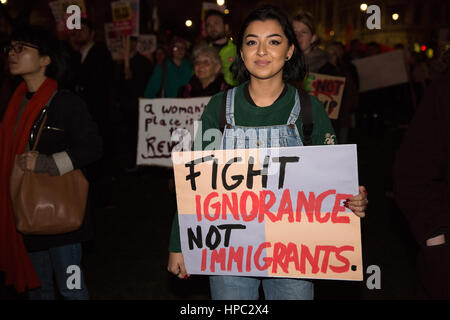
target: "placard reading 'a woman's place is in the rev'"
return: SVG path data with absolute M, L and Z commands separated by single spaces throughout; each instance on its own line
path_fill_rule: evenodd
M 342 204 L 345 200 L 358 193 L 357 154 L 355 145 L 337 145 L 333 146 L 323 146 L 181 152 L 174 152 L 172 159 L 174 166 L 181 245 L 187 272 L 193 274 L 307 278 L 353 280 L 363 280 L 360 219 Z

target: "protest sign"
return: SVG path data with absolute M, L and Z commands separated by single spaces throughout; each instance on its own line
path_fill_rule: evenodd
M 360 92 L 363 92 L 380 88 L 382 88 L 408 82 L 408 77 L 403 50 L 396 50 L 360 59 L 356 59 L 352 61 L 358 72 L 360 83 Z
M 104 26 L 105 32 L 105 36 L 106 44 L 111 53 L 113 60 L 120 61 L 124 59 L 124 42 L 121 36 L 119 31 L 117 31 L 113 23 L 105 23 Z M 157 44 L 157 39 L 156 35 L 152 34 L 143 34 L 137 36 L 138 40 L 137 51 L 144 56 L 149 59 L 152 53 L 156 50 Z
M 264 149 L 246 149 L 182 152 L 173 152 L 173 156 L 181 245 L 187 274 L 252 276 L 357 280 L 363 280 L 360 219 L 341 203 L 358 192 L 358 181 L 356 145 L 337 145 L 330 146 L 292 147 Z
M 123 46 L 123 42 L 118 32 L 117 33 L 113 23 L 106 23 L 104 24 L 105 32 L 105 36 L 106 44 L 111 54 L 112 58 L 114 61 L 118 61 L 123 60 L 124 57 L 123 52 L 124 51 Z
M 206 106 L 211 97 L 201 97 L 199 98 L 186 98 L 180 99 L 176 98 L 140 99 L 139 104 L 139 129 L 137 153 L 137 165 L 155 165 L 168 167 L 172 167 L 171 153 L 181 140 L 184 134 L 189 134 L 191 138 L 184 141 L 193 141 L 194 133 L 194 121 L 199 120 Z M 172 142 L 172 133 L 179 128 L 178 136 L 179 140 Z M 190 150 L 190 146 L 184 148 L 184 150 Z
M 148 58 L 149 60 L 152 53 L 156 50 L 157 44 L 157 38 L 155 34 L 143 34 L 138 36 L 138 44 L 137 49 L 140 54 Z
M 130 2 L 125 0 L 111 2 L 112 14 L 112 18 L 114 25 L 116 31 L 124 35 L 128 35 L 132 34 L 133 30 L 132 21 L 132 14 Z
M 337 119 L 339 115 L 339 111 L 341 106 L 343 93 L 345 84 L 345 77 L 340 77 L 327 75 L 323 74 L 313 73 L 309 73 L 304 82 L 304 88 L 309 94 L 314 96 L 318 98 L 323 104 L 328 115 L 330 119 Z

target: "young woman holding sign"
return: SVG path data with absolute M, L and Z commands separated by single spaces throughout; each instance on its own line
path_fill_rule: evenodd
M 303 100 L 299 101 L 299 95 L 295 88 L 286 82 L 303 78 L 306 72 L 303 54 L 299 47 L 293 30 L 286 16 L 275 7 L 266 6 L 252 12 L 244 23 L 239 35 L 237 45 L 239 54 L 236 61 L 235 74 L 242 84 L 231 91 L 229 103 L 226 104 L 226 125 L 221 148 L 234 148 L 234 143 L 230 143 L 226 137 L 233 136 L 233 130 L 242 128 L 256 130 L 260 129 L 279 130 L 280 134 L 279 146 L 303 146 L 305 138 L 302 132 L 302 120 L 299 116 Z M 263 278 L 232 276 L 211 276 L 210 281 L 212 299 L 258 299 L 259 286 L 262 282 L 266 299 L 313 299 L 313 282 L 298 279 L 276 278 Z M 322 104 L 312 96 L 311 100 L 313 129 L 310 139 L 313 145 L 334 144 L 335 140 L 332 126 Z M 178 219 L 175 218 L 172 230 L 168 270 L 181 278 L 187 277 L 180 245 Z M 201 118 L 203 132 L 212 128 L 221 129 L 221 117 L 223 105 L 223 93 L 219 93 L 211 98 Z M 368 203 L 364 187 L 360 187 L 360 194 L 348 199 L 347 206 L 359 217 L 364 217 L 366 207 Z M 202 141 L 204 149 L 211 141 Z M 245 147 L 250 147 L 247 140 Z M 259 147 L 270 147 L 269 144 Z

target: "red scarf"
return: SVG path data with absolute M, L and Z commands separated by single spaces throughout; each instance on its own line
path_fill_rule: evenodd
M 32 126 L 36 118 L 51 96 L 58 86 L 57 82 L 53 79 L 47 78 L 40 87 L 29 102 L 23 112 L 17 125 L 16 133 L 14 136 L 14 129 L 16 125 L 20 107 L 27 89 L 25 82 L 22 82 L 16 89 L 10 101 L 2 122 L 0 126 L 0 244 L 0 271 L 4 271 L 6 275 L 6 285 L 13 285 L 19 294 L 28 289 L 33 289 L 40 286 L 40 282 L 32 264 L 20 233 L 16 230 L 10 195 L 9 186 L 10 176 L 16 154 L 21 154 L 25 152 Z

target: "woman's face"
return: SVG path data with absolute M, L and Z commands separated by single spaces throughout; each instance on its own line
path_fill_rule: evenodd
M 25 76 L 30 74 L 34 74 L 42 71 L 42 68 L 44 68 L 50 63 L 50 59 L 48 56 L 40 57 L 38 49 L 31 45 L 21 42 L 14 41 L 11 43 L 11 47 L 8 54 L 8 60 L 10 72 L 12 75 L 16 75 Z
M 220 64 L 217 64 L 215 60 L 208 54 L 203 53 L 199 53 L 195 58 L 194 63 L 194 70 L 195 74 L 200 81 L 205 80 L 215 79 L 221 68 Z
M 315 42 L 317 38 L 315 34 L 314 36 L 308 26 L 301 22 L 297 21 L 293 21 L 292 25 L 298 42 L 300 47 L 303 52 L 303 53 L 307 54 L 311 51 L 311 47 L 314 42 Z
M 294 51 L 294 45 L 289 45 L 288 40 L 282 29 L 278 21 L 274 20 L 266 20 L 264 21 L 253 21 L 247 28 L 244 34 L 241 55 L 247 70 L 251 76 L 260 79 L 269 79 L 275 77 L 282 77 L 282 70 L 286 60 L 290 59 Z

